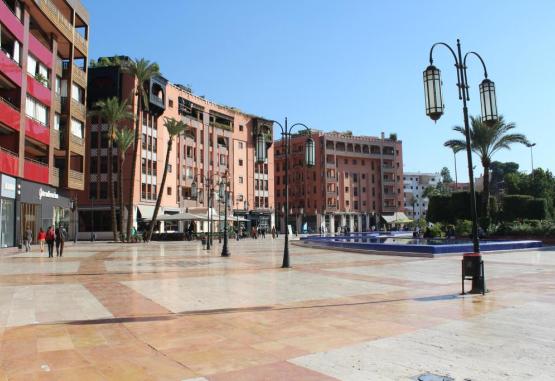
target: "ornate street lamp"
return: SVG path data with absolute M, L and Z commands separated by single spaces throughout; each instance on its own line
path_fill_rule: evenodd
M 497 122 L 498 116 L 494 83 L 488 79 L 487 69 L 482 58 L 478 53 L 471 51 L 462 56 L 460 41 L 457 39 L 457 52 L 447 44 L 442 42 L 436 43 L 431 47 L 429 55 L 429 65 L 424 72 L 424 84 L 426 113 L 432 120 L 436 121 L 442 116 L 444 109 L 441 90 L 441 81 L 440 70 L 433 65 L 433 49 L 439 45 L 446 47 L 453 55 L 457 72 L 457 84 L 459 96 L 463 103 L 463 113 L 465 129 L 466 147 L 471 198 L 472 236 L 474 253 L 468 255 L 469 261 L 471 256 L 475 264 L 482 265 L 478 232 L 478 219 L 473 169 L 469 119 L 467 103 L 470 99 L 468 91 L 469 87 L 467 73 L 467 58 L 472 55 L 478 58 L 482 65 L 484 72 L 484 79 L 479 86 L 482 117 L 484 123 L 491 125 Z M 473 276 L 471 293 L 485 293 L 485 281 L 482 276 Z
M 304 132 L 309 136 L 305 144 L 305 162 L 307 166 L 313 166 L 315 162 L 315 145 L 314 141 L 310 136 L 311 131 L 307 126 L 301 123 L 296 123 L 290 126 L 289 127 L 287 118 L 285 118 L 285 123 L 283 125 L 276 121 L 272 121 L 272 123 L 277 124 L 281 130 L 282 141 L 285 151 L 285 179 L 284 183 L 285 187 L 285 203 L 284 207 L 285 213 L 285 235 L 284 250 L 282 268 L 290 268 L 289 253 L 289 239 L 288 220 L 289 204 L 289 155 L 291 142 L 292 132 L 295 127 L 302 127 Z M 264 157 L 266 157 L 266 153 L 264 153 Z
M 198 195 L 198 191 L 197 184 L 194 180 L 191 185 L 191 197 L 192 199 L 196 199 Z
M 443 114 L 444 108 L 441 85 L 442 85 L 440 70 L 433 65 L 429 65 L 423 73 L 425 94 L 425 103 L 426 115 L 430 117 L 432 120 L 437 121 Z
M 256 161 L 258 164 L 265 163 L 267 158 L 267 152 L 266 141 L 265 137 L 263 133 L 259 133 L 256 137 L 256 148 L 255 146 L 256 153 Z
M 227 212 L 229 193 L 227 189 L 229 183 L 227 179 L 221 179 L 219 186 L 219 191 L 220 197 L 224 198 L 224 240 L 222 249 L 221 256 L 225 257 L 229 257 L 230 253 L 228 249 L 228 229 L 227 216 Z

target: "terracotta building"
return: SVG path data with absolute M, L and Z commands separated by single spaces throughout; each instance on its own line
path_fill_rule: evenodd
M 0 224 L 0 247 L 20 245 L 23 231 L 30 229 L 35 240 L 40 227 L 45 228 L 52 224 L 64 224 L 72 237 L 75 231 L 74 204 L 75 192 L 84 189 L 84 156 L 85 144 L 84 135 L 86 108 L 88 37 L 89 15 L 79 0 L 2 0 L 0 4 L 0 159 L 1 185 Z
M 270 123 L 262 118 L 244 113 L 237 109 L 215 103 L 193 94 L 188 87 L 171 83 L 159 75 L 148 83 L 149 112 L 145 112 L 142 119 L 142 146 L 139 151 L 140 159 L 136 168 L 131 168 L 132 150 L 128 151 L 123 171 L 124 195 L 128 191 L 131 171 L 136 171 L 135 193 L 133 197 L 134 226 L 140 231 L 145 229 L 152 216 L 164 168 L 166 150 L 169 137 L 164 126 L 165 118 L 173 118 L 184 121 L 190 129 L 186 133 L 175 139 L 169 162 L 169 170 L 159 215 L 189 212 L 206 215 L 209 193 L 206 186 L 211 176 L 213 184 L 225 177 L 229 178 L 231 195 L 229 202 L 228 214 L 244 222 L 245 229 L 255 225 L 270 226 L 273 222 L 273 154 L 270 154 L 266 163 L 256 165 L 254 155 L 255 136 L 261 131 L 269 135 L 268 142 L 272 141 Z M 87 132 L 89 137 L 87 153 L 90 158 L 87 172 L 86 191 L 81 194 L 79 200 L 79 229 L 81 238 L 88 238 L 93 230 L 98 239 L 111 237 L 110 203 L 108 197 L 108 167 L 106 125 L 95 119 L 90 119 Z M 135 97 L 129 97 L 135 84 L 135 80 L 118 65 L 93 67 L 89 71 L 89 108 L 98 100 L 114 96 L 127 100 L 135 111 Z M 164 222 L 157 228 L 163 231 L 176 231 L 184 229 L 182 224 Z M 214 212 L 224 214 L 223 203 L 215 195 L 210 203 Z M 191 198 L 191 186 L 194 180 L 199 190 L 197 199 Z M 115 164 L 113 170 L 116 174 L 119 169 Z M 117 189 L 117 176 L 113 178 Z M 127 57 L 120 57 L 124 63 Z
M 354 136 L 348 134 L 313 131 L 312 136 L 316 144 L 316 165 L 310 168 L 304 165 L 304 145 L 307 137 L 302 135 L 293 137 L 291 143 L 289 173 L 289 211 L 288 224 L 296 231 L 318 232 L 324 224 L 328 232 L 336 232 L 341 228 L 347 228 L 351 231 L 368 231 L 373 227 L 377 227 L 395 213 L 403 211 L 403 176 L 402 143 L 393 134 L 390 138 L 380 137 Z M 285 229 L 284 219 L 285 189 L 285 151 L 282 142 L 277 140 L 274 144 L 275 158 L 275 181 L 276 211 L 281 232 Z

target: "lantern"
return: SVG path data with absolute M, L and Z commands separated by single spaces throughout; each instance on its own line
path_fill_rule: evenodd
M 265 136 L 261 133 L 257 135 L 256 140 L 256 162 L 260 164 L 266 162 L 267 154 Z
M 219 199 L 224 199 L 225 197 L 225 187 L 226 185 L 224 181 L 222 179 L 219 184 Z
M 481 83 L 479 86 L 481 107 L 482 118 L 482 122 L 488 125 L 494 124 L 498 119 L 498 115 L 496 101 L 495 84 L 490 80 L 486 78 Z
M 441 87 L 442 83 L 440 70 L 434 66 L 430 64 L 423 73 L 425 96 L 425 101 L 426 115 L 430 117 L 432 120 L 437 121 L 442 116 L 444 109 Z
M 315 143 L 313 139 L 309 137 L 306 141 L 305 146 L 305 161 L 307 166 L 311 167 L 315 165 Z
M 195 181 L 193 181 L 191 185 L 191 197 L 192 199 L 196 199 L 198 195 L 198 190 L 197 185 Z

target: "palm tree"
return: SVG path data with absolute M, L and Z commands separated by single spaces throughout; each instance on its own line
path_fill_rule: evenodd
M 147 112 L 149 103 L 147 97 L 147 92 L 143 85 L 153 77 L 159 74 L 159 67 L 156 63 L 152 63 L 145 59 L 135 59 L 130 61 L 126 67 L 128 71 L 136 80 L 136 86 L 134 92 L 134 96 L 136 96 L 136 122 L 134 134 L 134 144 L 133 151 L 129 194 L 129 198 L 127 222 L 127 236 L 129 241 L 131 234 L 131 230 L 133 222 L 133 196 L 135 189 L 136 166 L 137 166 L 139 148 L 141 145 L 141 124 L 143 107 Z
M 118 149 L 118 153 L 119 169 L 118 173 L 119 193 L 120 220 L 119 227 L 120 234 L 122 237 L 122 242 L 123 240 L 124 232 L 123 227 L 124 229 L 123 215 L 124 211 L 123 188 L 122 186 L 123 182 L 123 166 L 125 161 L 125 157 L 126 153 L 133 144 L 134 140 L 134 134 L 133 130 L 126 128 L 115 129 L 114 140 L 117 145 Z
M 116 205 L 113 182 L 113 153 L 115 133 L 121 123 L 125 121 L 133 119 L 133 115 L 129 108 L 126 100 L 120 102 L 120 101 L 116 96 L 108 99 L 99 101 L 95 103 L 94 108 L 89 114 L 100 118 L 102 122 L 108 125 L 108 184 L 108 189 L 111 206 L 111 212 L 113 239 L 117 241 L 118 237 L 117 230 Z M 123 218 L 122 211 L 120 211 L 120 219 Z M 121 187 L 121 181 L 119 186 Z
M 510 145 L 516 143 L 527 144 L 529 140 L 522 134 L 508 133 L 517 126 L 513 123 L 506 123 L 501 115 L 495 125 L 489 126 L 482 122 L 480 117 L 471 117 L 470 139 L 472 151 L 480 158 L 484 173 L 483 184 L 482 210 L 484 216 L 489 217 L 489 190 L 490 174 L 489 172 L 493 155 L 497 152 L 503 149 L 510 149 Z M 451 148 L 456 153 L 466 149 L 466 141 L 454 139 L 445 142 L 444 146 Z M 457 126 L 452 129 L 466 136 L 464 127 Z
M 158 193 L 157 200 L 150 225 L 149 226 L 149 230 L 146 239 L 150 241 L 151 236 L 154 228 L 162 199 L 164 193 L 164 189 L 168 171 L 169 161 L 173 143 L 173 139 L 177 136 L 184 132 L 187 128 L 187 126 L 184 122 L 176 120 L 175 118 L 165 118 L 164 126 L 165 126 L 169 135 L 169 139 L 166 154 L 164 170 L 160 188 Z

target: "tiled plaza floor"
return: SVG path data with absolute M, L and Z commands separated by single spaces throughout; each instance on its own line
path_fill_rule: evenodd
M 219 243 L 209 253 L 196 242 L 135 244 L 84 243 L 66 247 L 66 257 L 50 259 L 38 253 L 0 254 L 0 380 L 116 380 L 199 380 L 293 380 L 410 380 L 425 372 L 450 376 L 458 380 L 555 380 L 555 248 L 484 255 L 490 293 L 485 296 L 460 296 L 460 257 L 432 259 L 358 254 L 291 246 L 291 269 L 280 269 L 283 239 L 230 241 L 231 258 L 219 257 Z

